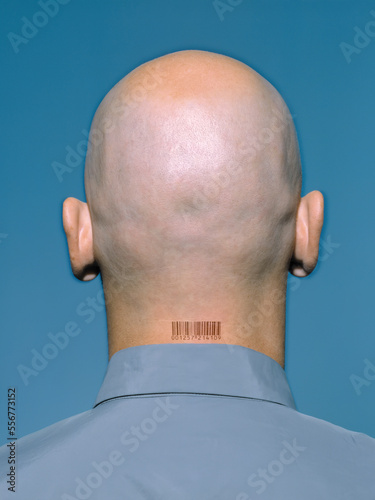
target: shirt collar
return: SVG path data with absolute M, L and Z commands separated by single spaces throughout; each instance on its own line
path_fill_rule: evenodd
M 273 359 L 262 353 L 246 347 L 229 344 L 153 344 L 129 347 L 114 354 L 110 360 L 104 380 L 96 400 L 94 407 L 106 401 L 120 397 L 175 393 L 206 394 L 258 399 L 284 405 L 295 409 L 295 405 L 284 369 Z

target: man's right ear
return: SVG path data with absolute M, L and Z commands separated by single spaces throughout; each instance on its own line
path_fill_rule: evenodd
M 314 269 L 318 261 L 320 236 L 324 218 L 324 199 L 322 193 L 318 191 L 313 191 L 301 198 L 297 213 L 296 225 L 295 244 L 293 255 L 290 262 L 289 272 L 295 276 L 300 277 L 304 277 L 310 274 Z
M 76 278 L 82 281 L 88 281 L 93 279 L 99 274 L 100 270 L 98 265 L 94 257 L 92 224 L 90 214 L 87 203 L 81 201 L 75 198 L 71 197 L 65 200 L 63 204 L 63 225 L 67 240 L 72 271 Z

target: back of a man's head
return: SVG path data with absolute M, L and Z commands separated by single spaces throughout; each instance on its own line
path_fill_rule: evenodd
M 241 62 L 222 55 L 200 51 L 182 51 L 161 57 L 138 67 L 118 83 L 107 95 L 96 112 L 91 129 L 89 150 L 86 162 L 85 181 L 88 207 L 92 226 L 92 258 L 84 265 L 71 254 L 73 271 L 82 279 L 90 279 L 100 271 L 107 300 L 107 309 L 123 307 L 127 317 L 144 324 L 156 318 L 165 323 L 174 319 L 194 320 L 208 318 L 232 325 L 248 316 L 250 301 L 259 303 L 274 290 L 285 290 L 288 268 L 300 277 L 309 274 L 316 264 L 317 252 L 305 259 L 296 255 L 296 220 L 301 198 L 301 168 L 297 139 L 290 113 L 276 89 L 256 72 Z

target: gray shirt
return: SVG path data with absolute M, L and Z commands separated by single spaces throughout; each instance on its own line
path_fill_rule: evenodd
M 9 491 L 6 477 L 8 450 L 6 445 L 0 448 L 1 479 L 0 484 L 0 498 L 26 500 L 123 500 L 248 500 L 252 499 L 303 500 L 375 500 L 375 439 L 363 434 L 350 431 L 297 411 L 284 371 L 276 361 L 261 353 L 245 347 L 222 344 L 156 344 L 131 347 L 118 352 L 111 358 L 106 375 L 93 409 L 64 420 L 19 440 L 16 445 L 16 494 Z

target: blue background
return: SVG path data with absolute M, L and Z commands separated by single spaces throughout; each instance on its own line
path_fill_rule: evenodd
M 105 311 L 79 305 L 102 290 L 99 278 L 89 283 L 78 282 L 71 273 L 61 216 L 63 199 L 72 195 L 84 201 L 83 154 L 76 156 L 77 165 L 59 181 L 51 165 L 55 162 L 65 163 L 67 145 L 76 150 L 90 125 L 95 110 L 102 98 L 121 77 L 143 62 L 166 53 L 186 49 L 201 49 L 222 53 L 244 61 L 270 80 L 284 97 L 294 117 L 300 140 L 304 174 L 303 194 L 318 188 L 325 196 L 326 206 L 320 258 L 316 271 L 307 279 L 290 278 L 288 296 L 286 370 L 299 411 L 375 437 L 375 380 L 368 381 L 358 396 L 351 382 L 350 375 L 363 376 L 366 358 L 375 363 L 375 348 L 373 294 L 374 260 L 374 220 L 375 36 L 347 62 L 339 43 L 354 44 L 355 25 L 362 29 L 372 18 L 373 1 L 319 1 L 245 0 L 219 16 L 212 0 L 73 0 L 59 7 L 59 12 L 15 53 L 8 38 L 9 31 L 21 35 L 24 15 L 30 21 L 41 8 L 36 1 L 2 0 L 0 9 L 1 27 L 1 152 L 0 215 L 1 300 L 0 401 L 1 443 L 6 438 L 6 395 L 8 386 L 18 387 L 18 437 L 90 408 L 100 387 L 107 364 Z M 48 334 L 60 332 L 70 320 L 76 322 L 82 330 L 37 376 L 30 376 L 26 387 L 17 370 L 18 365 L 31 366 L 32 348 L 40 352 L 49 341 Z M 79 316 L 77 308 L 92 309 L 91 315 Z

